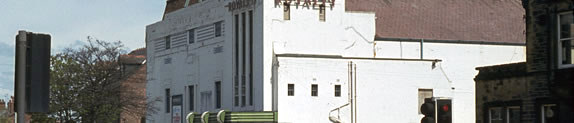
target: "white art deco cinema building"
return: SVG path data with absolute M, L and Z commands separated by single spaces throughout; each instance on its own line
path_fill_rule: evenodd
M 453 123 L 475 122 L 474 76 L 478 73 L 474 67 L 521 61 L 525 60 L 525 48 L 522 43 L 493 42 L 485 41 L 440 40 L 405 38 L 381 38 L 376 36 L 378 27 L 376 23 L 383 17 L 377 17 L 375 12 L 346 10 L 346 0 L 288 0 L 187 0 L 182 8 L 165 14 L 163 20 L 147 26 L 146 31 L 147 59 L 147 89 L 148 100 L 161 100 L 153 105 L 159 110 L 147 118 L 147 122 L 163 123 L 170 122 L 190 112 L 216 112 L 220 110 L 239 111 L 277 111 L 279 122 L 289 122 L 298 123 L 305 122 L 316 123 L 331 122 L 335 120 L 346 122 L 374 122 L 417 123 L 424 116 L 418 111 L 424 97 L 447 97 L 452 99 Z

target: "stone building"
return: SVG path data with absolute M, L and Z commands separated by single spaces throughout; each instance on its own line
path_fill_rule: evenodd
M 506 122 L 541 123 L 570 123 L 574 121 L 573 105 L 574 71 L 574 56 L 572 33 L 574 19 L 572 12 L 574 8 L 574 3 L 569 0 L 523 0 L 523 6 L 526 11 L 526 23 L 527 59 L 525 63 L 518 63 L 502 65 L 482 67 L 476 68 L 481 72 L 475 77 L 476 85 L 476 108 L 477 122 L 483 123 L 502 123 Z

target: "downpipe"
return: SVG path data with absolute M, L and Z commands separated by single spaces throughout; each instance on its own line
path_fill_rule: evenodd
M 348 103 L 345 104 L 334 109 L 329 112 L 329 120 L 334 123 L 342 123 L 341 119 L 340 118 L 340 109 L 346 106 L 352 105 L 351 106 L 351 123 L 353 122 L 354 113 L 353 112 L 353 99 L 352 95 L 353 91 L 353 85 L 352 85 L 354 80 L 353 71 L 353 63 L 351 60 L 348 64 L 348 92 Z M 337 111 L 337 116 L 331 116 L 331 114 L 335 111 Z

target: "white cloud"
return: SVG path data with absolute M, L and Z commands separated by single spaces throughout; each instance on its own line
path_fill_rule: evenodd
M 22 0 L 0 0 L 0 15 L 2 15 L 2 19 L 0 23 L 0 51 L 0 73 L 4 73 L 13 71 L 13 51 L 15 36 L 18 30 L 26 30 L 34 32 L 47 33 L 52 36 L 52 51 L 57 52 L 65 47 L 78 45 L 78 41 L 84 41 L 88 35 L 102 40 L 111 41 L 121 40 L 128 49 L 135 49 L 145 46 L 145 26 L 161 20 L 166 1 L 167 0 L 61 0 L 38 1 Z M 3 98 L 5 93 L 12 94 L 13 76 L 0 75 L 0 98 Z
M 10 96 L 14 95 L 13 94 L 13 90 L 3 89 L 5 88 L 0 88 L 0 99 L 9 100 Z
M 145 26 L 161 20 L 165 4 L 165 0 L 108 0 L 86 1 L 65 1 L 61 0 L 51 1 L 0 0 L 0 15 L 3 15 L 2 23 L 0 23 L 0 42 L 14 45 L 14 38 L 18 30 L 24 29 L 30 31 L 47 33 L 52 35 L 52 46 L 64 46 L 77 40 L 83 40 L 88 36 L 96 37 L 103 40 L 112 41 L 121 40 L 128 47 L 132 49 L 143 47 L 145 38 Z

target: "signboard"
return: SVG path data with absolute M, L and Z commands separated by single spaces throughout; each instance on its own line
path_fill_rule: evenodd
M 232 11 L 237 10 L 245 8 L 252 7 L 254 4 L 255 6 L 256 0 L 235 0 L 231 2 L 230 2 L 226 5 L 224 6 L 229 8 L 227 9 L 230 11 Z
M 275 5 L 276 7 L 279 6 L 286 4 L 286 5 L 299 6 L 308 7 L 310 6 L 315 7 L 315 5 L 320 5 L 334 7 L 335 3 L 335 0 L 275 0 Z
M 172 123 L 183 123 L 183 121 L 185 121 L 183 117 L 182 106 L 183 98 L 182 100 L 182 95 L 174 95 L 176 96 L 172 96 Z

